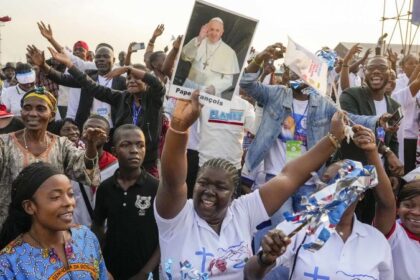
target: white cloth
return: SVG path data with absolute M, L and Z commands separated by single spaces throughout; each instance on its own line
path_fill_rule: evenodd
M 95 114 L 100 115 L 106 118 L 107 119 L 112 129 L 113 125 L 111 117 L 111 105 L 107 103 L 94 98 L 93 103 L 91 109 L 91 114 Z M 110 88 L 112 87 L 112 79 L 108 80 L 104 77 L 104 76 L 98 75 L 98 81 L 97 79 L 98 84 L 105 87 Z
M 74 120 L 76 117 L 77 112 L 79 105 L 80 100 L 81 90 L 80 88 L 70 88 L 68 92 L 68 102 L 67 107 L 68 105 L 66 117 Z M 95 70 L 97 69 L 95 63 L 90 61 L 85 61 L 78 57 L 73 54 L 72 52 L 65 48 L 65 52 L 70 58 L 72 62 L 80 71 L 84 72 L 87 70 Z M 68 73 L 67 71 L 66 69 L 66 73 Z
M 376 116 L 380 116 L 386 113 L 387 113 L 387 107 L 386 100 L 384 97 L 381 101 L 373 100 L 374 102 L 376 114 Z
M 400 221 L 397 221 L 395 227 L 388 237 L 388 240 L 391 247 L 393 259 L 395 274 L 395 280 L 420 279 L 420 270 L 419 266 L 420 256 L 420 241 L 417 237 L 417 240 L 410 237 L 400 223 Z
M 167 260 L 171 259 L 173 263 L 172 268 L 172 273 L 173 279 L 180 279 L 180 262 L 189 261 L 193 268 L 203 273 L 207 271 L 212 279 L 234 280 L 243 279 L 243 270 L 246 259 L 252 256 L 251 242 L 253 234 L 256 230 L 256 226 L 269 218 L 258 191 L 251 193 L 234 200 L 227 210 L 226 215 L 223 221 L 219 235 L 202 219 L 198 215 L 194 208 L 192 199 L 188 200 L 183 208 L 175 218 L 168 220 L 160 217 L 154 202 L 154 213 L 159 232 L 159 238 L 161 254 L 161 264 L 163 267 Z M 209 272 L 210 263 L 221 263 L 226 261 L 226 270 L 220 271 L 215 264 Z
M 200 123 L 197 119 L 189 129 L 189 136 L 187 145 L 187 149 L 191 150 L 198 151 L 200 140 L 200 134 L 199 136 L 200 128 Z
M 398 90 L 397 91 L 397 87 L 392 93 L 391 97 L 400 104 L 403 111 L 404 116 L 401 122 L 400 127 L 397 133 L 397 136 L 399 144 L 399 157 L 402 162 L 404 162 L 404 138 L 411 139 L 416 139 L 417 137 L 416 131 L 420 130 L 416 118 L 417 120 L 419 110 L 417 104 L 418 101 L 420 105 L 420 101 L 418 93 L 416 97 L 413 97 L 409 88 L 407 86 Z
M 200 122 L 200 129 L 199 158 L 199 166 L 201 166 L 208 160 L 215 158 L 223 158 L 234 164 L 238 171 L 241 167 L 241 160 L 243 151 L 242 146 L 244 134 L 244 130 L 252 130 L 255 118 L 254 107 L 248 102 L 237 95 L 233 95 L 230 106 L 230 112 L 224 112 L 220 109 L 204 106 L 201 111 Z
M 290 116 L 287 118 L 285 120 L 280 134 L 267 154 L 264 160 L 265 170 L 266 174 L 275 175 L 279 174 L 287 162 L 286 155 L 286 141 L 290 140 L 294 140 L 294 135 L 296 126 L 299 126 L 306 131 L 307 116 L 307 112 L 308 100 L 302 101 L 293 99 L 293 104 L 294 112 L 297 116 L 296 120 L 301 122 L 298 124 L 294 123 L 297 122 Z M 302 141 L 301 150 L 301 154 L 306 153 L 306 146 Z
M 20 103 L 23 96 L 26 92 L 23 90 L 17 85 L 15 86 L 10 87 L 3 89 L 3 90 L 1 98 L 1 103 L 5 105 L 8 111 L 18 117 L 21 115 L 21 103 Z
M 303 247 L 298 251 L 295 268 L 292 279 L 300 280 L 303 279 L 330 279 L 339 280 L 362 279 L 394 280 L 394 273 L 391 253 L 391 249 L 383 234 L 373 227 L 369 225 L 361 223 L 354 216 L 353 223 L 353 228 L 352 232 L 345 243 L 335 231 L 321 249 L 315 252 L 306 251 Z M 287 248 L 285 253 L 277 259 L 277 263 L 290 268 L 292 267 L 297 249 L 302 242 L 306 233 L 303 228 L 299 233 L 292 238 L 291 243 Z M 313 242 L 317 238 L 319 231 L 312 235 L 308 235 L 304 243 Z
M 184 60 L 192 63 L 188 77 L 183 85 L 194 89 L 198 88 L 202 90 L 209 86 L 213 85 L 216 91 L 216 95 L 219 96 L 225 90 L 233 86 L 233 75 L 240 72 L 238 61 L 235 51 L 229 46 L 221 40 L 214 44 L 210 43 L 205 37 L 199 45 L 197 38 L 197 36 L 184 46 L 182 50 L 181 57 Z
M 358 87 L 362 85 L 361 79 L 358 75 L 353 73 L 349 73 L 349 88 L 354 87 Z M 339 83 L 339 85 L 338 90 L 340 96 L 342 92 L 343 91 L 341 87 L 341 83 Z
M 73 223 L 84 225 L 88 227 L 91 227 L 92 222 L 81 191 L 79 183 L 75 181 L 71 181 L 74 193 L 74 197 L 76 202 L 76 207 L 73 214 Z M 117 160 L 108 166 L 100 172 L 101 183 L 110 177 L 114 175 L 115 171 L 118 169 L 119 165 Z M 93 193 L 90 186 L 83 185 L 84 188 L 93 210 L 95 207 L 96 193 L 98 192 Z

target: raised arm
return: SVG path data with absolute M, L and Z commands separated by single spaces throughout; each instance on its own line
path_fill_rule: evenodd
M 156 38 L 162 35 L 164 30 L 164 24 L 159 24 L 155 29 L 151 38 L 149 41 L 145 51 L 144 57 L 144 61 L 149 69 L 151 69 L 149 61 L 151 55 L 154 51 L 154 46 Z
M 182 39 L 182 35 L 179 35 L 173 43 L 173 47 L 170 51 L 166 57 L 161 69 L 162 73 L 169 77 L 172 77 L 173 68 L 175 63 L 176 58 L 178 54 L 180 46 Z
M 186 156 L 188 137 L 188 128 L 198 119 L 200 111 L 200 106 L 198 100 L 198 91 L 193 92 L 191 102 L 177 100 L 170 126 L 167 132 L 161 160 L 161 181 L 157 192 L 156 201 L 156 206 L 159 216 L 166 219 L 174 218 L 183 208 L 187 200 L 187 187 L 186 183 L 187 171 L 187 160 Z
M 63 49 L 63 48 L 60 43 L 55 40 L 51 26 L 50 27 L 49 23 L 47 27 L 42 21 L 37 23 L 39 29 L 42 36 L 46 39 L 47 39 L 57 52 L 61 52 Z
M 355 54 L 360 53 L 361 49 L 362 48 L 358 45 L 360 44 L 356 44 L 351 47 L 351 48 L 346 55 L 343 60 L 343 64 L 341 65 L 340 80 L 340 85 L 342 90 L 344 90 L 350 87 L 349 74 L 349 64 L 353 58 Z
M 133 50 L 133 46 L 137 43 L 133 42 L 131 43 L 130 43 L 128 47 L 127 52 L 124 63 L 125 66 L 130 66 L 131 64 L 131 57 L 132 53 L 137 51 L 138 50 Z
M 409 88 L 412 95 L 414 97 L 416 96 L 420 89 L 420 62 L 416 67 L 412 74 L 410 78 L 410 81 Z
M 396 208 L 395 200 L 390 181 L 386 173 L 379 155 L 377 147 L 374 133 L 370 130 L 364 127 L 356 125 L 352 128 L 355 133 L 353 141 L 355 145 L 364 150 L 368 163 L 376 167 L 378 178 L 378 184 L 374 189 L 374 193 L 376 200 L 376 206 L 374 222 L 374 226 L 386 236 L 390 231 L 395 222 Z
M 80 88 L 80 84 L 75 81 L 71 75 L 65 74 L 58 71 L 49 66 L 45 61 L 45 57 L 44 52 L 42 52 L 33 45 L 31 46 L 27 46 L 27 51 L 29 56 L 34 64 L 39 67 L 41 71 L 45 72 L 47 74 L 47 78 L 60 85 L 69 87 Z
M 270 216 L 281 207 L 282 204 L 305 182 L 310 178 L 312 172 L 318 170 L 330 157 L 339 147 L 344 137 L 344 124 L 345 114 L 342 112 L 336 112 L 331 121 L 330 133 L 319 141 L 315 146 L 298 158 L 286 164 L 281 173 L 268 182 L 259 190 L 261 195 L 262 200 L 267 212 Z

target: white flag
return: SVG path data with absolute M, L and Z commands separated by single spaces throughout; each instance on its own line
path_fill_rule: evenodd
M 287 50 L 285 56 L 284 63 L 303 80 L 310 86 L 317 90 L 320 94 L 325 95 L 327 91 L 327 87 L 328 65 L 314 54 L 304 48 L 296 43 L 289 37 Z

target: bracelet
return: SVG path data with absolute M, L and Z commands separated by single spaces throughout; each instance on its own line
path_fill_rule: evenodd
M 251 63 L 254 63 L 260 67 L 258 68 L 262 68 L 264 63 L 264 61 L 263 61 L 260 63 L 257 62 L 255 58 L 254 58 Z
M 94 158 L 89 158 L 86 154 L 86 152 L 84 155 L 85 159 L 89 160 L 90 161 L 91 161 L 94 165 L 97 160 L 98 158 L 98 154 L 97 152 Z
M 336 150 L 340 149 L 341 145 L 340 142 L 333 134 L 329 133 L 328 133 L 327 137 L 328 137 L 331 143 L 332 143 Z
M 170 130 L 176 134 L 180 135 L 184 135 L 188 134 L 188 130 L 184 131 L 180 131 L 175 129 L 171 126 L 169 126 L 169 130 Z
M 149 45 L 153 46 L 154 44 L 154 42 L 150 41 L 149 40 L 148 45 Z
M 349 67 L 349 65 L 345 64 L 340 65 L 343 67 Z
M 264 253 L 263 251 L 259 251 L 257 254 L 257 261 L 260 266 L 266 267 L 270 266 L 275 262 L 269 263 L 263 260 L 262 256 Z

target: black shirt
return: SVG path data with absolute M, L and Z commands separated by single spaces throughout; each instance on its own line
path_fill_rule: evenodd
M 158 245 L 158 231 L 153 211 L 153 203 L 159 183 L 157 179 L 143 170 L 136 183 L 124 191 L 117 181 L 118 171 L 117 169 L 113 176 L 101 183 L 97 192 L 95 207 L 95 224 L 102 225 L 107 218 L 107 229 L 103 251 L 105 262 L 108 269 L 115 279 L 127 279 L 140 271 L 150 258 Z M 153 272 L 155 279 L 158 279 L 158 267 Z
M 6 126 L 2 128 L 0 128 L 0 134 L 5 134 L 17 131 L 22 129 L 25 128 L 25 127 L 22 121 L 19 119 L 15 117 L 13 117 L 10 123 Z

